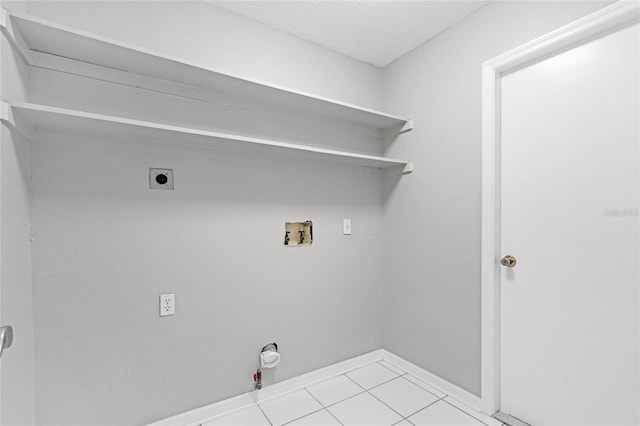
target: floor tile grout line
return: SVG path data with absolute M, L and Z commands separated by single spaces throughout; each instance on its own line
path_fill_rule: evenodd
M 381 360 L 377 360 L 365 364 L 358 367 L 353 368 L 347 371 L 332 377 L 319 381 L 308 386 L 316 384 L 325 382 L 336 378 L 340 376 L 344 376 L 348 379 L 354 383 L 364 391 L 357 394 L 359 394 L 367 391 L 367 389 L 362 386 L 354 380 L 346 375 L 352 372 L 379 362 Z M 289 394 L 299 391 L 299 389 L 282 393 L 282 394 L 271 396 L 273 397 L 268 398 L 265 402 L 276 399 Z M 331 406 L 357 395 L 356 394 L 337 402 L 331 405 Z M 324 406 L 324 404 L 320 403 L 324 408 L 329 408 Z M 303 389 L 307 389 L 306 385 Z M 312 393 L 308 391 L 308 389 L 307 392 Z M 255 404 L 258 405 L 258 403 Z
M 341 374 L 346 376 L 346 375 L 358 370 L 365 368 L 374 364 L 376 364 L 384 368 L 389 371 L 398 376 L 402 376 L 401 375 L 387 367 L 383 366 L 385 365 L 380 364 L 380 361 L 384 361 L 381 359 L 369 363 L 364 365 L 350 370 L 343 373 Z M 408 373 L 403 373 L 406 374 Z
M 344 425 L 343 424 L 334 414 L 329 411 L 327 406 L 326 406 L 320 401 L 306 388 L 303 388 L 323 407 L 324 411 L 325 409 L 340 425 Z M 335 376 L 338 377 L 340 376 Z
M 366 390 L 362 390 L 356 394 L 350 396 L 342 400 L 331 404 L 324 407 L 328 409 L 335 406 L 336 405 L 346 401 L 367 392 Z
M 326 405 L 318 400 L 312 393 L 311 391 L 306 388 L 303 389 L 306 389 L 323 407 L 328 408 L 339 403 L 358 395 L 362 393 L 368 391 L 360 385 L 344 373 L 336 376 L 330 379 L 325 380 L 327 381 L 332 380 L 337 378 L 341 376 L 344 376 L 350 381 L 357 385 L 361 390 L 355 394 L 349 396 L 341 400 L 332 403 L 328 405 Z
M 367 390 L 365 389 L 361 386 L 348 377 L 346 377 L 350 380 L 354 382 L 357 386 L 361 388 L 361 389 L 362 390 L 355 394 L 345 398 L 339 401 L 337 401 L 331 404 L 327 405 L 322 404 L 318 399 L 318 401 L 334 418 L 335 416 L 330 412 L 329 408 L 346 401 L 355 397 L 362 394 L 367 393 Z M 339 420 L 339 419 L 336 418 L 337 421 L 342 424 Z M 307 392 L 311 393 L 308 389 Z M 341 374 L 344 375 L 346 374 Z M 340 376 L 335 376 L 338 377 Z
M 419 412 L 424 410 L 430 407 L 440 401 L 442 399 L 438 399 L 438 400 L 432 402 L 426 406 L 410 414 L 403 418 L 413 424 L 408 418 L 412 416 L 413 416 Z
M 415 386 L 423 390 L 433 396 L 436 400 L 419 410 L 406 416 L 400 413 L 374 394 L 369 391 L 375 389 L 402 377 L 409 373 L 399 374 L 381 364 L 380 365 L 395 374 L 397 376 L 391 379 L 365 390 L 366 394 L 367 393 L 397 414 L 401 417 L 400 423 L 402 420 L 406 420 L 413 424 L 406 418 L 434 404 L 444 397 L 441 398 L 426 390 L 422 388 L 418 385 L 409 381 L 411 383 Z M 360 385 L 353 379 L 347 376 L 347 377 L 360 386 L 364 389 L 364 387 Z
M 353 379 L 347 375 L 347 373 L 343 374 L 346 377 L 351 381 L 354 383 L 364 391 L 367 391 L 367 389 L 365 388 Z
M 372 390 L 390 382 L 404 376 L 405 375 L 398 375 L 392 379 L 379 384 L 369 389 L 366 389 L 355 381 L 355 380 L 349 377 L 344 374 L 344 375 L 363 389 L 377 400 L 402 417 L 402 420 L 406 420 L 411 422 L 406 418 L 417 413 L 441 400 L 443 400 L 447 395 L 443 397 L 438 397 L 440 396 L 434 394 L 414 383 L 410 381 L 409 382 L 432 395 L 436 400 L 419 410 L 405 417 L 387 404 L 369 391 Z M 348 398 L 349 399 L 361 394 L 354 395 Z M 394 374 L 398 374 L 395 371 Z M 409 373 L 404 373 L 407 374 Z
M 460 404 L 468 407 L 471 411 L 480 415 L 485 416 L 501 424 L 497 426 L 507 426 L 506 424 L 501 421 L 497 419 L 492 415 L 488 415 L 483 413 L 480 411 L 479 412 L 463 403 L 464 402 L 459 401 L 454 397 L 449 395 L 450 398 L 457 401 Z M 472 414 L 466 413 L 469 415 L 475 418 L 486 425 L 488 426 L 490 425 L 483 420 L 476 417 Z M 447 400 L 444 401 L 448 403 L 451 405 L 454 405 Z M 459 409 L 461 408 L 455 407 Z
M 321 407 L 326 408 L 324 404 L 320 401 L 305 387 L 306 388 L 302 388 L 315 400 L 319 403 Z
M 416 383 L 410 380 L 406 379 L 403 374 L 403 376 L 402 376 L 399 377 L 402 377 L 407 381 L 421 389 L 427 392 L 435 397 L 439 399 L 442 399 L 449 396 L 443 393 L 442 394 L 446 396 L 441 397 Z
M 273 426 L 273 424 L 260 405 L 256 403 L 255 405 L 257 406 L 262 413 L 263 415 L 267 420 L 270 425 Z
M 396 424 L 405 421 L 415 426 L 409 418 L 427 409 L 440 401 L 444 401 L 448 405 L 485 426 L 490 426 L 489 424 L 474 415 L 455 405 L 446 399 L 451 396 L 439 390 L 437 391 L 444 396 L 439 396 L 420 384 L 430 387 L 429 383 L 423 382 L 417 378 L 406 372 L 400 374 L 381 364 L 380 361 L 375 361 L 366 365 L 335 376 L 324 381 L 326 381 L 344 376 L 362 390 L 362 391 L 336 402 L 326 405 L 316 398 L 307 387 L 301 388 L 308 394 L 319 404 L 321 408 L 310 412 L 304 415 L 288 421 L 282 425 L 288 425 L 291 423 L 324 410 L 341 425 L 343 424 L 329 409 L 329 408 L 360 395 L 367 393 L 383 405 L 401 417 L 401 418 Z M 371 392 L 373 390 L 401 377 L 438 399 L 426 406 L 406 416 L 401 414 L 384 401 Z M 367 389 L 347 374 L 374 363 L 378 364 L 395 375 L 394 377 Z M 261 413 L 271 426 L 276 426 L 271 420 L 258 402 L 253 405 L 257 406 Z M 454 401 L 466 407 L 466 404 L 456 400 Z M 472 407 L 468 407 L 469 411 L 475 412 Z M 406 377 L 410 377 L 418 381 L 418 383 Z M 274 396 L 275 399 L 280 396 Z
M 328 409 L 328 408 L 352 398 L 368 391 L 352 379 L 350 377 L 346 376 L 346 373 L 343 373 L 343 374 L 333 377 L 336 378 L 340 376 L 344 376 L 349 380 L 358 386 L 361 390 L 355 394 L 349 396 L 343 399 L 327 405 L 321 403 L 322 406 Z M 311 392 L 307 390 L 310 394 Z
M 310 412 L 302 416 L 298 417 L 297 417 L 282 424 L 281 426 L 285 426 L 291 424 L 291 423 L 306 417 L 319 412 L 325 410 L 324 406 L 323 408 Z
M 326 410 L 340 425 L 344 425 L 328 408 L 326 408 Z
M 408 417 L 413 416 L 414 416 L 420 412 L 421 412 L 432 406 L 442 400 L 443 399 L 438 399 L 440 400 L 435 401 L 427 406 L 413 413 L 409 416 L 406 418 L 409 422 Z
M 401 419 L 400 421 L 405 418 L 403 415 L 394 409 L 389 405 L 383 401 L 375 395 L 368 391 L 367 392 L 367 393 L 380 402 L 388 408 L 390 409 L 401 417 Z
M 419 384 L 407 379 L 409 381 L 440 399 L 442 399 L 449 395 L 432 386 L 428 382 L 424 382 L 420 379 L 406 372 L 403 373 L 398 375 L 401 377 L 407 376 L 412 377 L 421 382 L 426 386 L 446 396 L 441 397 L 430 390 L 426 388 L 419 385 Z M 391 362 L 383 358 L 381 361 L 377 361 L 379 364 L 382 360 L 392 365 L 402 372 L 403 370 Z M 397 374 L 396 372 L 387 367 L 382 364 L 380 365 Z
M 342 424 L 339 419 L 332 414 L 329 408 L 353 398 L 366 393 L 370 395 L 378 401 L 393 411 L 401 417 L 400 421 L 404 420 L 404 416 L 403 416 L 384 402 L 371 393 L 366 389 L 362 388 L 359 384 L 358 385 L 364 390 L 343 400 L 339 401 L 327 406 L 322 406 L 341 424 Z M 357 384 L 357 383 L 355 381 L 353 382 Z M 384 382 L 387 383 L 389 382 Z
M 397 376 L 367 389 L 356 381 L 347 375 L 347 373 L 339 374 L 331 379 L 344 376 L 349 380 L 359 387 L 362 391 L 336 402 L 326 405 L 313 395 L 310 390 L 305 387 L 299 390 L 303 390 L 308 394 L 319 404 L 321 408 L 310 412 L 283 423 L 283 425 L 287 425 L 303 418 L 319 412 L 325 410 L 341 425 L 343 424 L 329 409 L 329 408 L 360 395 L 367 393 L 383 405 L 401 417 L 401 418 L 396 424 L 406 420 L 406 421 L 415 426 L 409 417 L 414 416 L 432 406 L 440 401 L 444 401 L 448 405 L 485 426 L 489 426 L 489 424 L 464 410 L 449 402 L 446 398 L 450 396 L 441 391 L 440 393 L 445 396 L 440 397 L 419 385 L 419 384 L 407 379 L 404 376 L 413 377 L 409 373 L 399 374 L 383 365 L 380 365 L 395 374 Z M 405 416 L 400 413 L 377 396 L 370 392 L 371 391 L 395 380 L 401 377 L 403 377 L 409 382 L 421 389 L 437 398 L 436 400 L 424 407 L 416 411 Z M 260 404 L 256 403 L 255 405 L 260 411 L 270 425 L 275 426 Z M 470 406 L 468 410 L 473 410 Z
M 407 374 L 407 376 L 412 377 L 417 381 L 420 382 L 420 383 L 417 383 L 412 380 L 406 379 L 408 380 L 415 385 L 419 386 L 423 389 L 434 394 L 434 395 L 439 396 L 434 393 L 428 389 L 423 386 L 425 386 L 434 390 L 435 391 L 440 393 L 444 395 L 449 395 L 432 386 L 428 383 L 422 380 L 421 380 L 415 376 L 410 375 L 412 374 Z M 420 385 L 421 382 L 422 386 Z
M 407 418 L 409 417 L 406 417 L 404 418 L 399 422 L 394 425 L 396 425 L 404 421 L 408 422 L 410 425 L 414 426 L 416 425 Z
M 364 390 L 356 394 L 350 396 L 340 401 L 324 406 L 331 415 L 329 408 L 353 398 L 362 394 L 367 393 L 387 407 L 403 418 L 399 421 L 405 420 L 405 417 L 373 394 L 353 380 L 354 379 L 348 378 Z M 375 386 L 370 389 L 374 389 L 384 384 L 396 379 L 401 376 L 395 378 Z M 434 395 L 434 397 L 438 397 Z
M 359 386 L 366 391 L 376 388 L 392 381 L 397 379 L 402 376 L 396 375 L 397 376 L 390 379 L 375 385 L 368 389 L 358 383 L 353 379 L 347 376 L 347 377 Z
M 408 379 L 406 379 L 413 383 L 425 390 L 431 393 L 435 396 L 440 398 L 443 398 L 449 395 L 442 391 L 421 380 L 416 377 L 409 374 L 406 374 L 409 376 L 414 378 L 428 387 L 432 389 L 433 390 L 430 390 L 424 387 L 419 384 Z M 432 391 L 436 391 L 446 396 L 443 397 L 439 397 L 440 396 L 436 394 Z
M 449 405 L 454 408 L 470 417 L 471 417 L 486 426 L 490 426 L 488 424 L 472 415 L 468 413 L 454 405 L 450 403 L 445 399 L 443 398 L 442 400 Z
M 300 391 L 305 390 L 315 401 L 319 403 L 321 408 L 316 410 L 314 410 L 299 417 L 297 417 L 282 424 L 282 426 L 287 425 L 293 422 L 301 419 L 312 414 L 316 413 L 325 409 L 324 405 L 317 400 L 306 388 L 303 388 L 298 391 Z
M 369 366 L 373 364 L 377 364 L 381 359 L 377 360 L 372 361 L 360 366 L 352 368 L 352 369 L 345 371 L 339 375 L 345 375 L 351 373 L 355 371 Z
M 383 361 L 384 361 L 392 365 L 394 364 L 388 362 L 383 359 L 377 362 L 379 365 L 396 374 L 400 376 L 407 374 L 404 370 L 401 369 L 396 367 L 399 371 L 403 371 L 403 374 L 400 374 L 396 371 L 395 371 L 381 363 Z
M 402 376 L 397 376 L 393 378 L 381 383 L 374 386 L 365 390 L 369 391 L 376 388 L 380 387 L 383 385 L 390 383 L 390 382 L 395 380 L 401 377 Z
M 392 366 L 398 370 L 404 372 L 401 374 L 399 374 L 400 376 L 409 374 L 407 371 L 397 366 L 397 365 L 390 361 L 383 358 L 380 362 L 384 362 L 391 365 Z M 387 367 L 385 368 L 387 368 L 391 370 L 391 368 Z M 380 364 L 384 366 L 386 365 Z M 397 372 L 396 374 L 398 374 Z

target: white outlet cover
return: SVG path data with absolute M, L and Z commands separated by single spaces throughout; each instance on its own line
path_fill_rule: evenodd
M 155 189 L 174 190 L 174 173 L 172 169 L 149 168 L 149 185 L 150 189 Z
M 169 316 L 175 314 L 175 294 L 161 294 L 160 297 L 160 316 Z

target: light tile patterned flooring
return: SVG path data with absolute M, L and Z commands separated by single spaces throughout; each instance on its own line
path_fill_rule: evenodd
M 211 422 L 206 423 L 202 426 L 246 426 L 261 425 L 268 426 L 293 425 L 326 426 L 330 425 L 401 426 L 504 426 L 500 421 L 477 412 L 443 393 L 385 361 L 379 361 L 294 392 L 273 398 L 254 406 L 222 416 Z

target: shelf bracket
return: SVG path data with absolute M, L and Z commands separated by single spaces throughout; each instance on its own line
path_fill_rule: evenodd
M 395 127 L 386 129 L 382 134 L 382 139 L 385 144 L 391 143 L 396 140 L 399 135 L 410 132 L 414 129 L 414 124 L 413 120 L 409 119 L 404 122 L 404 124 L 400 127 Z
M 4 35 L 10 44 L 17 52 L 26 65 L 31 65 L 31 50 L 27 43 L 18 29 L 14 28 L 11 19 L 11 14 L 6 9 L 2 8 L 0 10 L 0 30 Z
M 0 106 L 0 120 L 5 123 L 9 125 L 13 125 L 13 119 L 12 112 L 10 106 L 7 102 L 2 102 Z
M 414 170 L 414 164 L 413 162 L 409 162 L 402 166 L 395 167 L 389 168 L 384 170 L 384 174 L 385 176 L 389 176 L 404 175 L 412 173 Z
M 414 128 L 414 124 L 413 120 L 410 119 L 405 122 L 405 123 L 398 133 L 399 134 L 401 134 L 409 132 L 413 130 Z
M 0 106 L 0 122 L 5 125 L 11 130 L 15 131 L 23 137 L 29 140 L 33 139 L 30 134 L 19 126 L 16 122 L 11 105 L 8 103 L 3 101 Z
M 404 169 L 403 168 L 402 174 L 408 174 L 413 172 L 414 170 L 414 163 L 412 162 L 408 162 Z

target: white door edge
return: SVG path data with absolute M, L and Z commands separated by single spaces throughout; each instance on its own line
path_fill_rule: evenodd
M 550 54 L 583 42 L 601 33 L 632 25 L 640 21 L 640 1 L 620 1 L 483 63 L 483 90 L 482 113 L 483 126 L 482 143 L 482 203 L 481 286 L 481 409 L 486 414 L 492 415 L 500 409 L 500 361 L 499 357 L 500 341 L 500 305 L 499 281 L 500 235 L 500 98 L 501 76 L 527 63 L 541 59 Z

